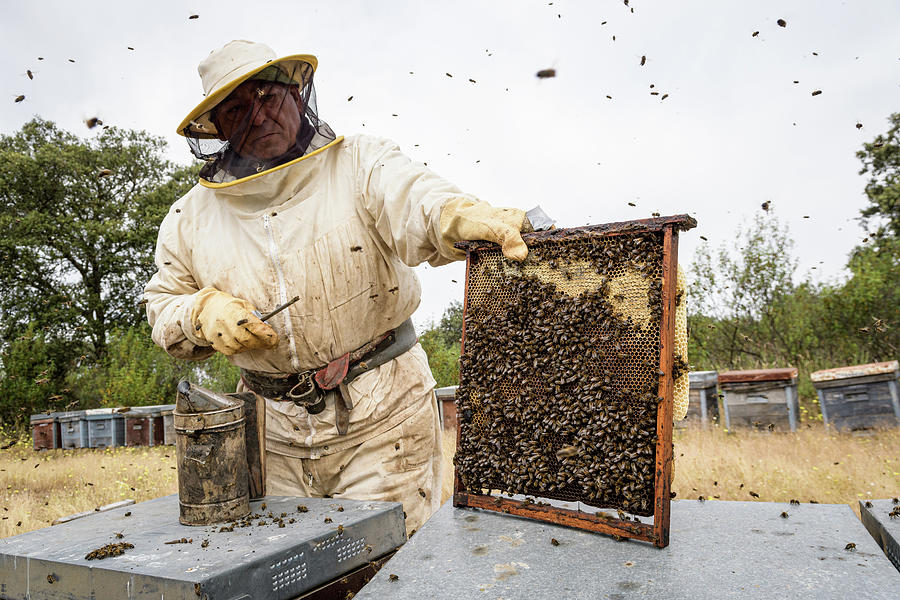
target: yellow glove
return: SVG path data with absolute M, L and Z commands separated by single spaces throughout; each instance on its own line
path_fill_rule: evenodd
M 460 198 L 448 201 L 442 208 L 440 223 L 441 236 L 445 244 L 452 249 L 455 242 L 463 241 L 486 240 L 500 245 L 504 256 L 512 260 L 521 261 L 527 257 L 528 250 L 521 236 L 522 228 L 526 221 L 524 210 L 509 208 L 495 208 L 486 203 Z
M 271 327 L 253 314 L 254 306 L 249 302 L 211 287 L 205 287 L 197 294 L 191 316 L 195 335 L 208 341 L 214 349 L 226 355 L 232 355 L 249 350 L 264 349 L 274 349 L 278 344 L 278 335 Z

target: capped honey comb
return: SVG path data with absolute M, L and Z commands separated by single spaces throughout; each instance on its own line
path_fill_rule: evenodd
M 687 315 L 686 302 L 684 296 L 685 285 L 683 272 L 679 266 L 677 273 L 676 300 L 674 339 L 674 348 L 676 368 L 673 369 L 674 383 L 673 413 L 675 421 L 684 419 L 688 411 L 689 397 L 689 368 L 687 363 L 688 349 Z

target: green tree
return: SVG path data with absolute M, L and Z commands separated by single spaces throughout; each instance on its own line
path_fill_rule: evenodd
M 877 135 L 874 141 L 864 144 L 863 149 L 857 152 L 857 157 L 864 163 L 859 173 L 870 177 L 864 189 L 870 204 L 861 211 L 864 226 L 874 226 L 873 236 L 876 240 L 890 237 L 895 239 L 900 238 L 900 113 L 894 113 L 888 119 L 890 126 L 887 133 Z
M 863 165 L 859 174 L 869 175 L 865 190 L 869 203 L 861 212 L 862 225 L 873 231 L 868 235 L 872 240 L 854 248 L 847 266 L 852 275 L 844 285 L 833 290 L 825 297 L 827 308 L 825 318 L 829 329 L 842 339 L 848 353 L 859 361 L 896 359 L 900 345 L 900 112 L 889 116 L 889 128 L 886 134 L 878 134 L 872 142 L 865 143 L 857 155 Z
M 168 404 L 175 402 L 177 383 L 185 378 L 218 392 L 227 393 L 235 391 L 240 372 L 222 355 L 217 353 L 205 361 L 197 362 L 176 359 L 167 354 L 152 341 L 149 326 L 145 321 L 136 326 L 116 329 L 110 332 L 106 355 L 99 365 L 85 363 L 69 372 L 67 383 L 73 397 L 83 406 L 99 406 L 111 407 Z
M 240 370 L 236 367 L 222 354 L 217 352 L 201 363 L 191 362 L 190 364 L 195 366 L 195 372 L 197 376 L 197 383 L 219 393 L 230 393 L 235 392 L 240 378 Z
M 20 426 L 26 423 L 31 415 L 44 411 L 63 410 L 71 401 L 65 381 L 65 360 L 60 360 L 59 352 L 60 346 L 47 343 L 42 332 L 36 330 L 33 326 L 28 326 L 22 334 L 8 341 L 4 350 L 0 354 L 0 415 L 0 424 Z
M 463 303 L 454 299 L 444 311 L 437 328 L 445 345 L 451 347 L 455 344 L 459 344 L 462 336 L 463 308 Z
M 166 404 L 174 402 L 176 385 L 181 379 L 190 376 L 192 367 L 189 363 L 172 358 L 152 342 L 149 325 L 142 322 L 139 326 L 117 329 L 111 332 L 107 353 L 103 361 L 102 382 L 98 389 L 101 405 L 110 407 Z
M 458 301 L 452 301 L 450 305 L 445 309 L 438 325 L 432 324 L 424 333 L 419 336 L 419 341 L 428 356 L 428 360 L 433 375 L 439 388 L 459 384 L 459 370 L 460 342 L 462 330 L 462 318 L 463 310 L 462 303 Z
M 0 226 L 5 233 L 0 242 L 0 286 L 5 292 L 0 298 L 0 333 L 5 341 L 26 325 L 32 323 L 47 333 L 48 339 L 84 342 L 84 353 L 98 360 L 105 355 L 109 332 L 116 327 L 128 327 L 145 319 L 138 302 L 142 288 L 154 271 L 153 252 L 158 226 L 169 205 L 186 186 L 190 168 L 177 169 L 162 156 L 166 142 L 143 132 L 109 128 L 86 140 L 61 130 L 51 122 L 35 118 L 14 135 L 0 136 Z
M 791 255 L 793 244 L 787 228 L 771 213 L 757 214 L 749 225 L 739 230 L 732 248 L 721 247 L 714 253 L 707 244 L 700 244 L 691 267 L 691 283 L 689 293 L 690 361 L 696 367 L 723 369 L 782 366 L 799 366 L 807 361 L 809 345 L 814 342 L 814 332 L 810 328 L 810 315 L 820 309 L 818 291 L 811 283 L 794 286 L 794 276 L 798 262 Z
M 458 385 L 459 381 L 459 365 L 460 347 L 459 343 L 449 346 L 444 342 L 443 333 L 438 329 L 434 328 L 427 331 L 419 337 L 419 341 L 428 356 L 429 365 L 438 387 Z
M 823 307 L 819 322 L 821 331 L 828 336 L 822 340 L 825 347 L 834 347 L 836 351 L 832 353 L 830 366 L 838 366 L 842 361 L 859 363 L 897 359 L 900 343 L 900 259 L 900 239 L 889 237 L 872 246 L 862 246 L 855 248 L 848 263 L 851 276 L 844 284 L 827 289 L 823 294 Z

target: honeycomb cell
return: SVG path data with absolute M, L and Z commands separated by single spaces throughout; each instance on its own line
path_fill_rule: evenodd
M 675 317 L 674 344 L 674 354 L 681 359 L 682 367 L 677 375 L 673 372 L 674 379 L 673 412 L 674 420 L 681 420 L 685 418 L 688 410 L 689 400 L 689 369 L 687 365 L 688 357 L 687 316 L 686 303 L 684 299 L 685 279 L 680 265 L 677 271 L 677 278 L 676 293 L 679 300 L 676 304 Z
M 461 440 L 454 460 L 463 486 L 473 494 L 494 491 L 582 502 L 595 507 L 613 507 L 641 515 L 653 515 L 656 427 L 660 377 L 660 331 L 662 280 L 662 233 L 637 232 L 604 236 L 596 235 L 546 240 L 529 246 L 529 256 L 522 264 L 506 260 L 497 249 L 479 250 L 470 254 L 466 293 L 464 350 L 460 360 L 461 378 L 457 396 Z

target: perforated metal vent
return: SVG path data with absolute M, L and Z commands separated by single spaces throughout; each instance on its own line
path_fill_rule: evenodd
M 357 538 L 346 538 L 343 533 L 336 533 L 333 537 L 315 546 L 312 552 L 321 552 L 329 550 L 334 550 L 338 562 L 342 562 L 362 552 L 366 547 L 366 541 L 365 537 Z
M 307 563 L 304 559 L 304 553 L 300 552 L 270 565 L 272 590 L 273 592 L 277 592 L 289 589 L 298 584 L 307 577 L 308 573 Z

